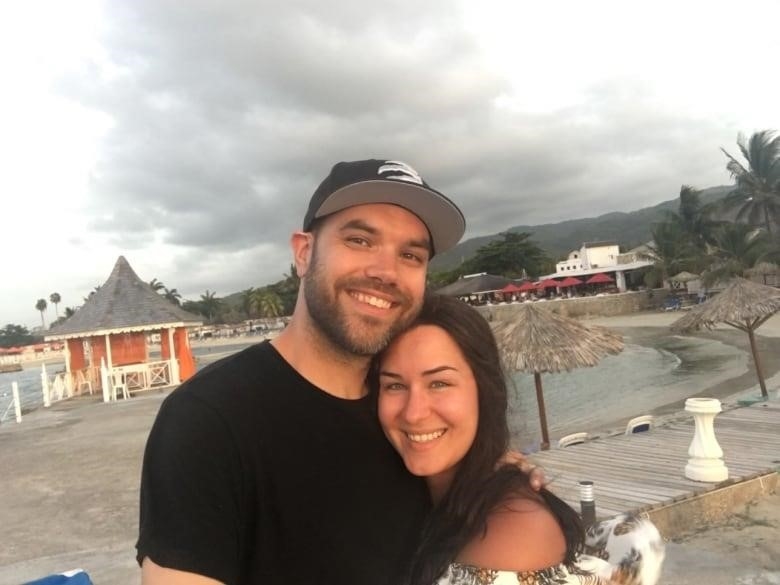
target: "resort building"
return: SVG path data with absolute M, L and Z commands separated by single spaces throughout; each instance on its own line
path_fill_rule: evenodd
M 541 280 L 565 277 L 589 277 L 597 274 L 604 273 L 614 278 L 615 284 L 620 292 L 627 290 L 627 276 L 630 282 L 630 274 L 639 272 L 648 267 L 653 265 L 653 261 L 648 259 L 645 254 L 646 246 L 641 246 L 625 253 L 621 254 L 617 243 L 610 241 L 584 242 L 580 249 L 571 251 L 566 259 L 557 263 L 555 273 L 541 277 Z

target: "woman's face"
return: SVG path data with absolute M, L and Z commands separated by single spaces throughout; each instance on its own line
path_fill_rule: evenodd
M 408 470 L 415 475 L 425 477 L 436 500 L 448 489 L 459 463 L 467 453 L 475 438 L 478 425 L 478 389 L 472 370 L 455 341 L 441 327 L 430 325 L 419 325 L 398 336 L 384 354 L 380 366 L 379 395 L 378 409 L 380 422 L 386 435 L 403 459 Z

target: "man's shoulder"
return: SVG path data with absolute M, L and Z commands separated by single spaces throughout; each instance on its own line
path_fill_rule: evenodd
M 214 406 L 239 403 L 243 400 L 256 400 L 279 385 L 288 383 L 294 371 L 284 362 L 269 342 L 265 341 L 248 347 L 234 354 L 221 359 L 205 367 L 171 393 L 166 401 L 173 402 L 199 401 Z

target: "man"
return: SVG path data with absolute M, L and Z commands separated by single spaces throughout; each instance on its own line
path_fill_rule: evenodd
M 291 324 L 273 341 L 259 344 L 207 368 L 171 394 L 163 403 L 148 440 L 142 476 L 140 534 L 137 546 L 144 584 L 179 583 L 392 584 L 411 553 L 429 503 L 424 483 L 408 474 L 379 428 L 365 382 L 371 358 L 416 316 L 422 301 L 429 258 L 456 245 L 466 228 L 462 212 L 446 197 L 428 186 L 414 169 L 397 161 L 367 160 L 337 164 L 314 193 L 301 230 L 290 239 L 301 286 Z

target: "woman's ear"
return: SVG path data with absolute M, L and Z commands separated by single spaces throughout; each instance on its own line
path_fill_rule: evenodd
M 307 273 L 310 265 L 314 244 L 314 234 L 310 232 L 294 232 L 291 237 L 291 246 L 297 275 L 300 279 Z

